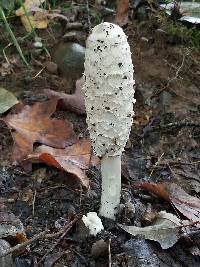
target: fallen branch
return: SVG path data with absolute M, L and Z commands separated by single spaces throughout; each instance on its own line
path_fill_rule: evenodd
M 49 231 L 50 230 L 46 230 L 36 235 L 32 238 L 28 240 L 23 243 L 17 245 L 7 250 L 2 254 L 1 253 L 0 258 L 4 257 L 18 250 L 26 247 L 36 241 L 45 237 L 45 236 Z
M 45 253 L 38 263 L 38 264 L 42 262 L 46 257 L 48 254 L 52 252 L 59 243 L 69 231 L 77 220 L 78 220 L 78 217 L 75 217 L 70 223 L 66 225 L 62 231 L 62 234 L 55 244 Z
M 71 228 L 73 225 L 78 219 L 78 217 L 77 217 L 68 224 L 61 230 L 57 232 L 52 234 L 48 234 L 49 232 L 49 230 L 46 230 L 36 235 L 32 238 L 28 240 L 23 243 L 17 245 L 7 250 L 2 254 L 0 255 L 0 259 L 1 258 L 13 253 L 14 252 L 26 247 L 29 245 L 30 245 L 36 241 L 43 238 L 48 239 L 56 237 L 62 235 L 56 243 L 55 246 L 57 246 L 57 245 L 61 240 L 67 233 Z M 46 253 L 43 257 L 43 258 L 46 257 Z M 48 251 L 48 255 L 50 253 L 51 251 Z M 42 261 L 43 259 L 39 260 Z M 53 248 L 54 250 L 54 247 Z

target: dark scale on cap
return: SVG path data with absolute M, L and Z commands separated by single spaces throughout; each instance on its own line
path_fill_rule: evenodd
M 102 50 L 100 46 L 97 46 L 97 50 L 101 52 L 102 52 Z
M 118 63 L 118 65 L 120 68 L 123 64 L 122 63 Z

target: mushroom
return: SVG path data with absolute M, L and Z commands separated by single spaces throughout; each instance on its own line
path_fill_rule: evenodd
M 105 22 L 95 26 L 87 40 L 85 58 L 85 102 L 87 117 L 87 122 L 93 146 L 94 153 L 101 158 L 102 189 L 100 215 L 107 218 L 114 219 L 117 212 L 117 208 L 120 202 L 121 188 L 121 156 L 127 141 L 131 129 L 133 112 L 134 94 L 133 66 L 131 56 L 130 48 L 126 36 L 121 27 L 111 23 Z

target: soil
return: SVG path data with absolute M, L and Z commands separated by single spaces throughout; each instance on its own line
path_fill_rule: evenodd
M 128 25 L 124 27 L 131 48 L 135 70 L 136 90 L 136 100 L 134 122 L 129 140 L 123 156 L 122 167 L 122 194 L 120 211 L 115 223 L 102 218 L 105 231 L 95 237 L 82 235 L 81 229 L 78 223 L 74 224 L 71 230 L 58 242 L 58 238 L 44 239 L 32 243 L 29 249 L 15 252 L 13 256 L 16 266 L 57 266 L 96 266 L 100 267 L 111 266 L 143 267 L 150 266 L 160 266 L 191 267 L 200 266 L 200 257 L 191 252 L 191 248 L 199 249 L 200 241 L 198 234 L 195 238 L 182 238 L 170 249 L 163 250 L 158 243 L 138 237 L 132 237 L 118 227 L 118 223 L 140 226 L 144 224 L 147 214 L 164 210 L 177 214 L 172 205 L 140 190 L 134 190 L 129 186 L 142 181 L 159 183 L 164 181 L 176 183 L 191 195 L 198 196 L 200 191 L 200 152 L 199 148 L 200 136 L 200 56 L 195 47 L 187 47 L 178 40 L 159 30 L 159 25 L 152 19 L 140 22 L 131 18 Z M 90 211 L 98 212 L 101 188 L 101 180 L 99 168 L 92 168 L 87 172 L 90 179 L 90 188 L 87 192 L 68 174 L 42 164 L 35 164 L 31 173 L 26 173 L 19 167 L 13 167 L 10 163 L 13 142 L 10 132 L 2 121 L 0 127 L 0 184 L 2 201 L 23 223 L 28 239 L 48 228 L 52 233 L 57 230 L 59 224 L 67 223 L 76 215 L 80 216 Z M 49 72 L 45 69 L 41 71 L 44 61 L 49 60 L 44 52 L 40 52 L 31 46 L 31 39 L 26 40 L 22 43 L 25 53 L 32 48 L 30 60 L 31 69 L 23 66 L 14 48 L 8 48 L 8 58 L 15 58 L 11 73 L 0 77 L 0 87 L 4 87 L 15 94 L 23 103 L 31 105 L 38 101 L 44 101 L 48 98 L 42 90 L 49 89 L 57 91 L 71 91 L 65 78 Z M 58 110 L 53 116 L 68 120 L 73 123 L 75 131 L 79 136 L 88 136 L 85 117 L 66 110 Z M 51 26 L 55 38 L 50 37 L 41 30 L 37 32 L 43 38 L 46 46 L 50 51 L 60 42 L 65 31 L 66 26 L 57 21 L 55 30 L 59 23 L 62 30 L 54 32 L 54 22 Z M 102 246 L 97 249 L 97 253 L 92 252 L 95 242 L 101 239 L 110 245 L 111 257 L 110 261 L 107 253 L 103 252 Z M 14 31 L 18 37 L 24 35 L 24 30 L 17 17 L 12 23 Z M 0 41 L 2 48 L 8 44 L 8 38 L 3 34 Z M 87 26 L 87 15 L 76 16 L 76 21 L 83 21 Z M 132 209 L 127 212 L 128 203 L 132 204 Z M 50 253 L 42 258 L 50 248 Z M 2 53 L 1 62 L 5 61 Z M 57 246 L 52 248 L 57 241 Z

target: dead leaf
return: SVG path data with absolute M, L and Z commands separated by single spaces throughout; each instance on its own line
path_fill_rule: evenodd
M 71 123 L 67 121 L 54 119 L 50 119 L 50 116 L 55 112 L 58 99 L 55 98 L 48 101 L 40 103 L 36 103 L 32 106 L 24 106 L 18 113 L 14 114 L 9 114 L 3 119 L 9 128 L 17 130 L 13 134 L 14 143 L 12 159 L 15 164 L 19 164 L 28 154 L 32 153 L 33 149 L 33 144 L 36 142 L 48 145 L 53 147 L 60 148 L 64 148 L 69 145 L 73 144 L 77 139 L 75 134 Z
M 1 114 L 7 111 L 12 107 L 18 103 L 19 102 L 17 98 L 9 91 L 3 88 L 0 88 L 0 114 Z
M 148 183 L 142 183 L 138 185 L 135 186 L 144 189 L 173 204 L 174 207 L 181 212 L 184 216 L 193 221 L 196 222 L 200 221 L 200 199 L 196 197 L 194 197 L 186 193 L 182 188 L 177 185 L 173 183 L 162 183 L 158 184 Z
M 8 211 L 1 211 L 0 214 L 0 238 L 4 238 L 10 236 L 12 236 L 16 237 L 16 234 L 20 233 L 24 233 L 24 229 L 23 225 L 19 219 L 12 213 Z
M 33 9 L 40 6 L 45 0 L 26 0 L 22 6 L 17 10 L 16 11 L 16 15 L 19 16 L 20 16 L 22 23 L 27 31 L 27 32 L 31 32 L 34 28 L 42 29 L 46 29 L 48 25 L 48 21 L 47 16 L 48 12 L 46 10 L 42 9 L 42 13 L 41 11 L 33 12 L 32 9 Z
M 60 92 L 58 92 L 51 90 L 48 89 L 44 90 L 50 98 L 51 97 L 53 96 L 59 98 L 60 101 L 61 99 L 61 104 L 62 108 L 70 110 L 79 114 L 84 114 L 86 113 L 85 109 L 84 92 L 84 78 L 82 78 L 76 81 L 76 89 L 74 94 L 67 94 Z
M 140 111 L 140 113 L 134 116 L 133 121 L 135 125 L 142 126 L 147 126 L 145 125 L 149 124 L 150 119 L 152 115 L 152 110 L 147 110 L 145 111 Z
M 97 157 L 91 156 L 92 149 L 90 140 L 82 139 L 76 143 L 71 146 L 69 146 L 64 149 L 57 149 L 43 145 L 37 148 L 35 153 L 28 156 L 28 160 L 34 163 L 41 162 L 45 163 L 50 166 L 53 166 L 61 170 L 64 170 L 69 173 L 75 176 L 85 187 L 89 187 L 89 180 L 85 173 L 85 171 L 89 168 L 90 164 L 95 165 L 99 163 Z
M 53 12 L 48 11 L 50 10 L 46 10 L 43 8 L 39 8 L 40 5 L 46 1 L 44 0 L 26 0 L 23 6 L 22 6 L 17 10 L 16 11 L 16 16 L 20 16 L 22 23 L 24 26 L 27 32 L 31 32 L 34 28 L 41 29 L 46 29 L 50 20 L 56 18 L 61 18 L 67 21 L 68 21 L 68 18 L 61 14 Z
M 127 232 L 132 235 L 135 236 L 141 235 L 142 236 L 146 239 L 153 240 L 159 242 L 161 246 L 163 249 L 167 249 L 171 247 L 177 242 L 180 237 L 180 228 L 184 226 L 178 218 L 174 215 L 170 213 L 164 212 L 166 211 L 162 211 L 157 214 L 157 215 L 153 225 L 144 227 L 128 226 L 119 224 L 120 227 Z
M 115 23 L 119 25 L 119 26 L 123 26 L 127 24 L 128 20 L 128 15 L 129 5 L 128 0 L 117 0 L 117 11 L 115 19 Z

